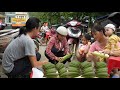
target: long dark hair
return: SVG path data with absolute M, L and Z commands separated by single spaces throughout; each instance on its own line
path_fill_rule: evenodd
M 19 31 L 19 33 L 17 37 L 15 37 L 16 39 L 19 35 L 19 38 L 22 34 L 26 35 L 27 32 L 31 32 L 33 28 L 39 28 L 40 24 L 40 20 L 38 18 L 34 17 L 30 17 L 27 21 L 25 26 L 21 27 Z
M 97 31 L 102 32 L 105 36 L 105 30 L 103 26 L 99 24 L 95 24 L 94 26 L 93 24 L 92 31 L 92 32 L 96 32 Z

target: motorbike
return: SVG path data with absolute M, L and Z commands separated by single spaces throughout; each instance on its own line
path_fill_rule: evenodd
M 6 29 L 4 28 L 8 25 L 4 23 L 0 23 L 0 30 Z
M 51 31 L 46 31 L 48 32 L 45 32 L 45 37 L 43 32 L 38 33 L 38 36 L 37 36 L 33 38 L 34 40 L 37 44 L 37 46 L 42 46 L 40 45 L 44 46 L 42 45 L 47 45 L 47 44 L 49 40 L 52 36 L 52 35 Z
M 46 43 L 47 44 L 51 37 L 55 35 L 56 35 L 56 30 L 58 26 L 59 25 L 52 25 L 49 30 L 49 31 L 46 32 L 46 37 L 45 35 Z
M 50 39 L 52 36 L 52 35 L 51 31 L 47 31 L 46 34 L 45 38 L 46 40 L 46 45 Z
M 67 27 L 68 33 L 67 37 L 68 43 L 70 47 L 70 51 L 71 53 L 75 53 L 76 52 L 76 48 L 77 48 L 80 41 L 80 39 L 84 32 L 86 25 L 81 22 L 80 22 L 76 20 L 73 20 L 69 22 L 65 25 Z

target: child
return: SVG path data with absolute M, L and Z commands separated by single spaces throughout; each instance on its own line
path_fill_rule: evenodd
M 86 53 L 87 54 L 90 47 L 91 41 L 90 43 L 91 37 L 89 34 L 85 34 L 84 36 L 83 34 L 81 41 L 82 39 L 82 44 L 79 44 L 79 48 L 77 52 L 77 57 L 78 61 L 82 61 L 81 62 L 85 61 L 86 57 Z
M 105 27 L 105 34 L 109 39 L 108 38 L 108 43 L 106 47 L 105 46 L 105 50 L 110 50 L 110 53 L 112 50 L 116 50 L 120 49 L 118 46 L 119 41 L 120 43 L 120 38 L 116 35 L 114 33 L 116 28 L 115 27 L 113 24 L 107 24 Z M 113 69 L 111 73 L 113 73 L 113 77 L 111 78 L 117 78 L 118 77 L 119 79 L 118 69 Z
M 108 39 L 108 43 L 106 47 L 104 48 L 106 49 L 112 51 L 110 50 L 120 49 L 119 47 L 118 49 L 118 43 L 120 40 L 120 38 L 116 35 L 114 34 L 115 30 L 115 26 L 112 24 L 107 24 L 105 27 L 105 32 L 106 36 L 110 39 Z

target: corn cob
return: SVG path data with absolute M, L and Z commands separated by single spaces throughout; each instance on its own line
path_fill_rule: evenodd
M 67 70 L 65 67 L 64 67 L 58 71 L 60 75 L 68 71 Z
M 94 75 L 84 75 L 81 77 L 86 78 L 94 78 L 96 76 Z
M 110 75 L 107 73 L 97 73 L 96 76 L 100 78 L 106 78 Z
M 106 68 L 100 68 L 96 70 L 96 73 L 99 73 L 108 72 L 108 69 Z
M 62 60 L 59 60 L 59 62 L 62 62 L 71 57 L 73 54 L 68 54 L 64 56 Z
M 58 73 L 49 73 L 45 75 L 47 78 L 58 78 L 59 74 L 58 76 Z
M 69 64 L 70 67 L 74 67 L 79 68 L 81 67 L 81 63 L 80 62 L 76 60 L 72 60 Z
M 89 73 L 82 74 L 82 77 L 88 78 L 92 78 L 95 77 L 95 73 L 93 72 L 87 72 Z
M 45 72 L 46 74 L 51 73 L 56 73 L 57 72 L 56 68 L 51 68 L 53 69 L 47 69 Z
M 76 72 L 68 72 L 67 75 L 68 73 L 68 78 L 74 78 L 80 76 L 80 73 Z
M 93 67 L 89 67 L 84 69 L 83 68 L 83 72 L 84 74 L 89 72 L 93 72 Z
M 92 63 L 87 61 L 81 63 L 82 68 L 85 68 L 92 67 Z
M 62 78 L 68 78 L 68 72 L 65 72 L 59 75 L 61 79 Z
M 76 72 L 80 73 L 80 70 L 78 68 L 74 67 L 68 67 L 68 72 Z
M 56 64 L 56 69 L 59 70 L 64 67 L 64 64 L 59 62 Z
M 44 70 L 55 68 L 55 65 L 49 62 L 47 63 L 42 66 Z
M 91 54 L 93 54 L 102 58 L 108 58 L 109 56 L 110 55 L 106 54 L 96 51 L 95 51 Z
M 107 67 L 107 64 L 104 62 L 96 62 L 96 68 L 102 68 Z

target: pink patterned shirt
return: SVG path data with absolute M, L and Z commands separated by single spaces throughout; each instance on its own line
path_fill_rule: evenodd
M 57 35 L 53 35 L 55 36 L 51 37 L 51 39 L 50 39 L 46 48 L 46 52 L 49 57 L 53 60 L 55 60 L 55 56 L 56 57 L 51 51 L 51 50 L 54 45 L 55 48 L 61 50 L 59 51 L 64 51 L 64 55 L 65 54 L 69 53 L 69 46 L 67 42 L 67 39 L 65 38 L 60 42 L 57 37 Z
M 101 48 L 99 43 L 100 42 L 96 41 L 92 44 L 91 45 L 89 51 L 91 52 L 98 51 L 102 51 L 104 49 L 102 48 Z

